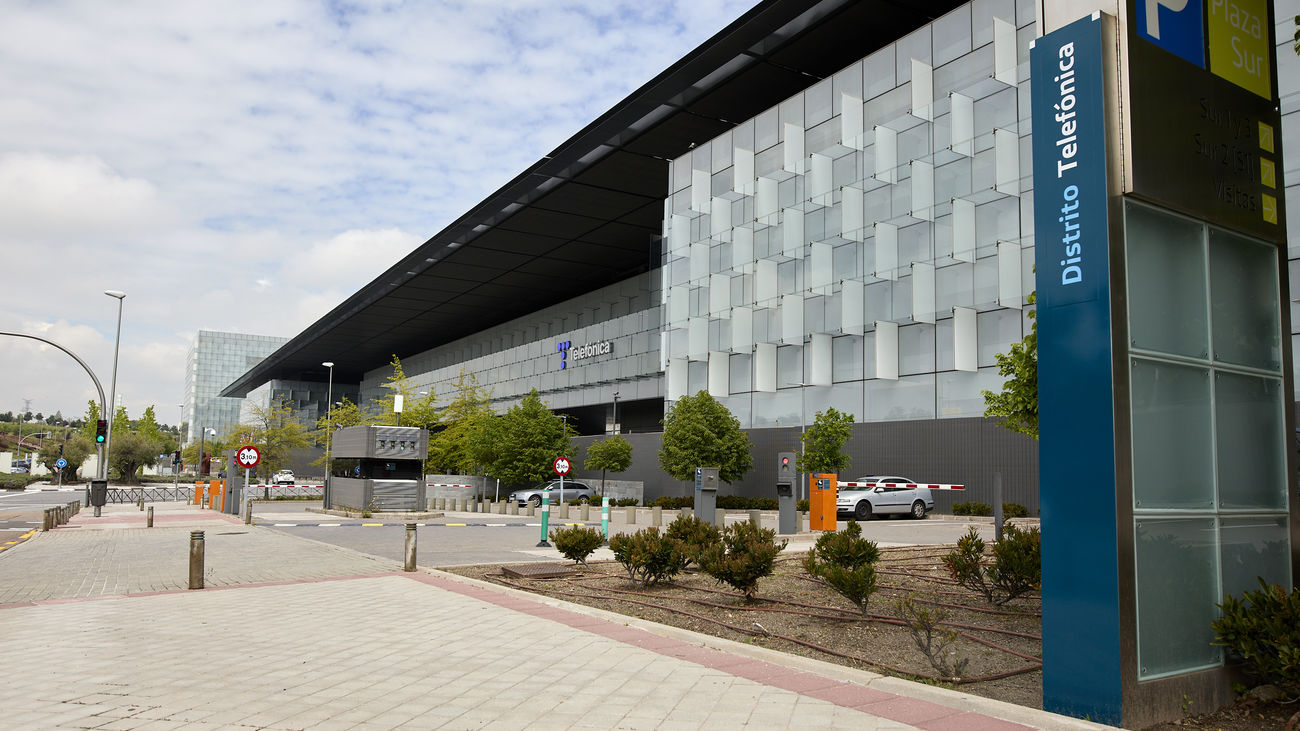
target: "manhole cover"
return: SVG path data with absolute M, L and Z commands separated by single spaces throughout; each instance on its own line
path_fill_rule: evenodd
M 548 578 L 565 576 L 577 573 L 573 565 L 537 563 L 503 567 L 502 572 L 508 576 L 519 578 Z

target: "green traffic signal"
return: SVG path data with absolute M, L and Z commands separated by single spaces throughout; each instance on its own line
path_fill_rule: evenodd
M 97 421 L 96 425 L 95 444 L 104 444 L 107 439 L 107 421 L 102 419 Z

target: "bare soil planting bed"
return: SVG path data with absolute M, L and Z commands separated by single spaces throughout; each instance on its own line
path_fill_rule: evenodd
M 692 567 L 669 582 L 645 588 L 631 581 L 620 563 L 593 561 L 570 576 L 555 578 L 518 578 L 505 575 L 500 566 L 455 567 L 447 571 L 620 614 L 864 670 L 916 680 L 1034 708 L 1041 708 L 1041 606 L 1038 596 L 1021 597 L 1001 607 L 987 603 L 982 596 L 955 584 L 941 562 L 952 546 L 881 548 L 877 591 L 870 599 L 867 615 L 820 580 L 810 578 L 801 565 L 802 552 L 785 552 L 778 558 L 775 575 L 760 580 L 754 600 L 746 603 L 738 592 Z M 1147 731 L 1185 729 L 1219 729 L 1223 731 L 1282 731 L 1297 708 L 1284 702 L 1267 703 L 1246 699 L 1235 705 L 1215 710 L 1188 708 L 1188 718 L 1152 727 Z M 943 659 L 950 665 L 963 658 L 968 662 L 959 678 L 941 675 L 917 645 L 896 604 L 904 597 L 946 614 L 940 629 L 958 633 Z

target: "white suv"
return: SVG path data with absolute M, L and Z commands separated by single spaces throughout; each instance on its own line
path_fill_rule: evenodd
M 837 518 L 853 518 L 860 521 L 870 520 L 874 515 L 902 514 L 917 519 L 925 518 L 927 512 L 933 510 L 935 504 L 930 488 L 919 486 L 913 481 L 906 478 L 894 476 L 865 476 L 854 480 L 856 484 L 837 492 Z
M 294 485 L 297 480 L 293 471 L 285 469 L 276 472 L 272 479 L 272 484 L 281 485 Z

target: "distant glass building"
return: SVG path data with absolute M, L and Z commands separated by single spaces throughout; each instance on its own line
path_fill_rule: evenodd
M 288 338 L 204 330 L 199 330 L 187 357 L 181 428 L 186 444 L 197 440 L 198 431 L 189 426 L 210 427 L 219 434 L 240 421 L 241 398 L 218 396 L 222 390 L 287 342 Z

